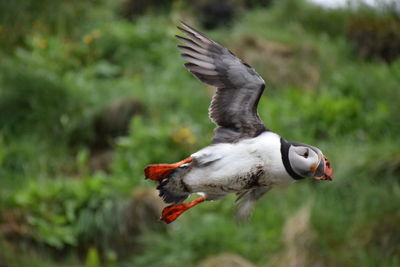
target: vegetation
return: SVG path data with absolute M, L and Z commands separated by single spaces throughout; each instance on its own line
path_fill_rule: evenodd
M 5 266 L 191 266 L 211 256 L 227 252 L 238 254 L 257 265 L 282 266 L 299 262 L 304 266 L 399 266 L 400 222 L 400 140 L 400 72 L 399 47 L 391 47 L 390 61 L 371 45 L 372 56 L 364 57 L 353 42 L 360 32 L 365 35 L 371 10 L 325 10 L 302 1 L 276 1 L 267 7 L 247 10 L 236 17 L 230 28 L 220 28 L 206 33 L 257 68 L 267 82 L 267 89 L 260 103 L 259 113 L 268 126 L 289 140 L 305 142 L 319 146 L 333 163 L 334 182 L 302 181 L 288 187 L 273 190 L 261 200 L 249 221 L 238 225 L 233 220 L 235 209 L 233 196 L 217 202 L 202 204 L 167 227 L 158 222 L 128 231 L 132 222 L 140 224 L 141 216 L 127 216 L 135 210 L 126 203 L 140 203 L 136 190 L 154 187 L 152 183 L 143 179 L 143 167 L 150 163 L 179 161 L 210 142 L 213 125 L 206 116 L 212 90 L 196 80 L 182 66 L 174 37 L 179 18 L 196 26 L 195 11 L 189 11 L 183 1 L 172 1 L 166 12 L 148 13 L 127 20 L 121 4 L 117 1 L 48 1 L 25 0 L 23 5 L 4 0 L 0 5 L 0 265 Z M 111 138 L 111 148 L 96 147 L 96 119 L 110 104 L 125 99 L 132 99 L 144 109 L 130 120 L 128 135 Z M 393 40 L 400 40 L 398 15 L 375 12 L 371 27 L 380 48 L 388 44 L 388 33 L 394 35 Z M 90 162 L 104 150 L 113 154 L 107 168 L 90 169 Z

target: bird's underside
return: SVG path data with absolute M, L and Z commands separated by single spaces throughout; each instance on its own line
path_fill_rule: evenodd
M 244 218 L 248 216 L 254 205 L 256 200 L 271 188 L 272 184 L 268 185 L 268 180 L 263 179 L 265 174 L 260 164 L 243 161 L 240 166 L 231 167 L 238 162 L 229 160 L 224 162 L 224 158 L 203 164 L 197 160 L 195 152 L 194 156 L 173 164 L 157 164 L 149 165 L 145 170 L 146 178 L 159 182 L 158 189 L 163 200 L 170 205 L 163 210 L 161 219 L 167 223 L 174 221 L 177 217 L 185 211 L 204 201 L 215 200 L 219 199 L 231 193 L 236 193 L 238 197 L 239 206 L 237 214 L 238 218 Z M 182 203 L 193 193 L 200 193 L 200 197 L 188 203 Z

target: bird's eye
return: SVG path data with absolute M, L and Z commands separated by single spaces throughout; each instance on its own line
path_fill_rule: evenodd
M 305 153 L 303 155 L 304 158 L 308 158 L 309 154 L 308 148 Z

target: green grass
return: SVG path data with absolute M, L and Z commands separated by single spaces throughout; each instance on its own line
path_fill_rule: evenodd
M 314 58 L 295 57 L 311 64 L 318 72 L 320 82 L 312 89 L 278 80 L 268 87 L 260 103 L 259 113 L 268 126 L 289 140 L 306 142 L 320 147 L 333 163 L 335 177 L 333 182 L 302 181 L 285 188 L 274 189 L 260 201 L 249 222 L 237 225 L 233 219 L 235 210 L 234 197 L 200 205 L 169 226 L 167 231 L 146 231 L 140 235 L 129 237 L 136 242 L 127 255 L 119 256 L 111 238 L 119 223 L 114 215 L 136 187 L 153 187 L 152 183 L 143 179 L 143 167 L 150 163 L 178 161 L 209 143 L 214 126 L 206 116 L 210 98 L 210 91 L 186 71 L 175 47 L 177 43 L 173 36 L 179 33 L 175 27 L 180 17 L 190 17 L 177 3 L 170 15 L 144 16 L 130 23 L 118 17 L 114 8 L 104 4 L 93 5 L 89 0 L 84 26 L 70 18 L 68 11 L 59 23 L 46 13 L 37 13 L 48 26 L 30 31 L 24 26 L 1 51 L 0 74 L 0 225 L 24 226 L 29 230 L 15 239 L 0 238 L 0 265 L 24 266 L 28 263 L 39 266 L 76 265 L 99 266 L 99 261 L 111 266 L 192 266 L 207 257 L 224 252 L 237 253 L 258 265 L 271 263 L 289 250 L 285 237 L 285 224 L 300 208 L 309 207 L 310 221 L 305 234 L 311 239 L 308 250 L 295 245 L 311 263 L 319 262 L 329 266 L 395 266 L 399 264 L 400 185 L 399 121 L 400 105 L 400 60 L 387 65 L 376 61 L 363 61 L 354 54 L 343 29 L 351 12 L 345 10 L 317 12 L 318 8 L 293 1 L 283 1 L 269 9 L 251 10 L 236 21 L 232 28 L 212 31 L 206 33 L 236 52 L 233 45 L 247 36 L 273 41 L 296 48 L 307 47 L 313 51 Z M 87 140 L 93 137 L 90 118 L 111 101 L 130 97 L 139 99 L 146 107 L 146 116 L 131 120 L 130 135 L 117 139 L 110 173 L 89 174 Z M 260 72 L 268 83 L 269 72 L 260 67 Z M 180 137 L 183 130 L 189 137 Z

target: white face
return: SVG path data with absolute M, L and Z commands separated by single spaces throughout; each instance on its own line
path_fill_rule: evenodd
M 322 158 L 322 153 L 319 149 L 315 148 L 319 153 L 317 153 L 309 147 L 305 146 L 295 146 L 291 145 L 289 149 L 289 156 L 288 154 L 290 164 L 294 172 L 303 177 L 315 177 L 321 175 L 317 171 L 319 165 Z

